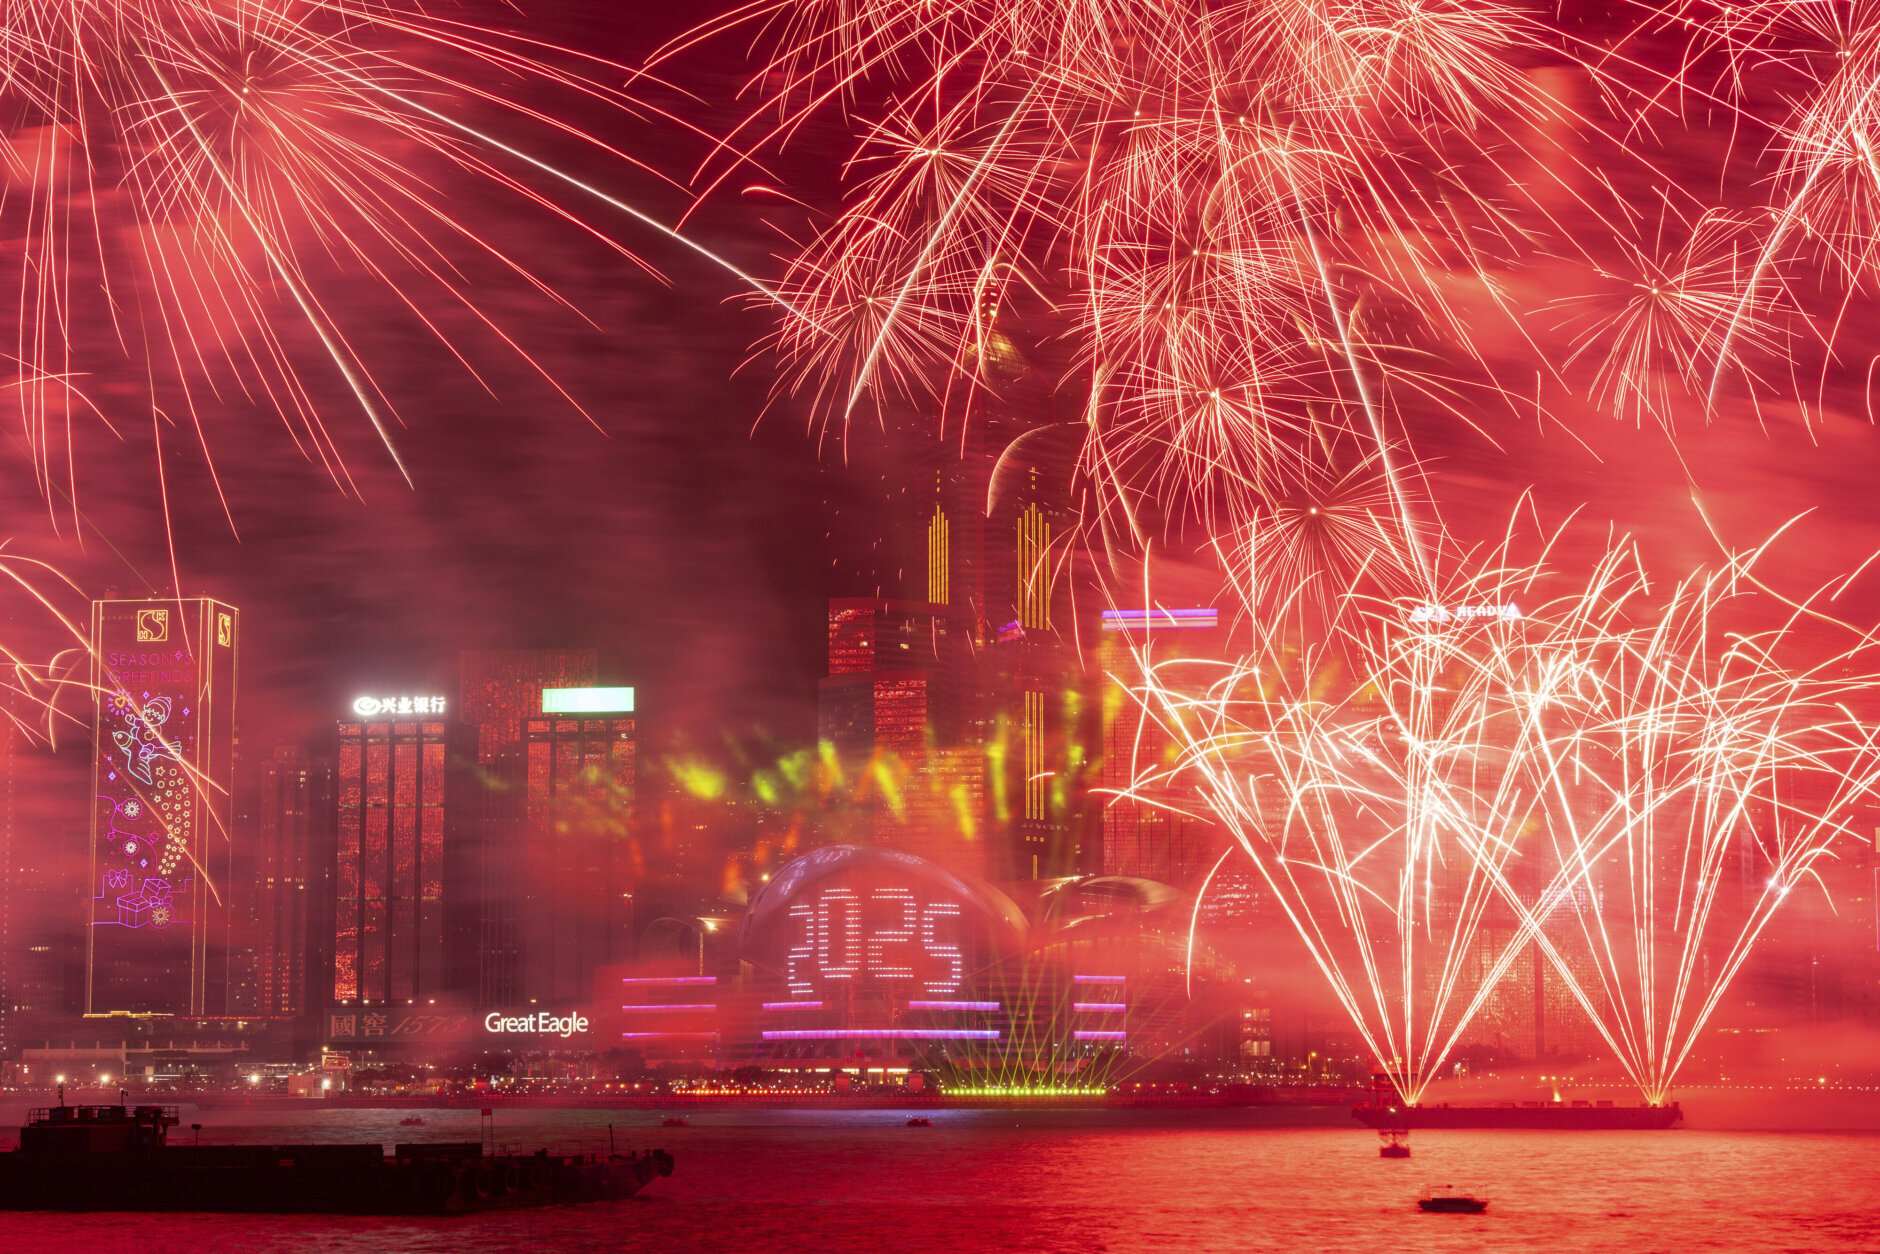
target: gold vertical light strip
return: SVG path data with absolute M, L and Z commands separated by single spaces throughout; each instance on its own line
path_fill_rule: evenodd
M 1047 562 L 1052 528 L 1035 501 L 1019 517 L 1016 524 L 1017 544 L 1018 619 L 1022 628 L 1048 629 L 1050 625 L 1049 583 Z
M 1045 768 L 1044 733 L 1045 697 L 1042 692 L 1029 692 L 1024 693 L 1024 712 L 1023 716 L 1025 787 L 1025 818 L 1033 820 L 1046 819 L 1046 781 L 1043 777 Z
M 949 604 L 950 587 L 949 570 L 949 521 L 937 503 L 928 527 L 928 602 L 939 604 Z

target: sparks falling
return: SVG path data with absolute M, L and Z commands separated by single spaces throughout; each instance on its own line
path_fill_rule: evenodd
M 1176 767 L 1143 775 L 1144 790 L 1187 782 L 1203 813 L 1230 832 L 1275 895 L 1327 981 L 1406 1101 L 1416 1103 L 1512 964 L 1537 945 L 1640 1090 L 1659 1103 L 1773 913 L 1794 888 L 1815 885 L 1813 868 L 1880 788 L 1880 750 L 1870 718 L 1880 687 L 1870 640 L 1821 658 L 1799 629 L 1808 613 L 1772 604 L 1748 582 L 1759 553 L 1654 590 L 1632 545 L 1609 548 L 1577 587 L 1513 555 L 1513 545 L 1451 563 L 1440 602 L 1352 595 L 1328 635 L 1310 642 L 1283 628 L 1258 632 L 1256 649 L 1236 663 L 1144 663 L 1140 700 L 1186 751 Z
M 336 0 L 41 0 L 9 6 L 0 27 L 0 104 L 8 118 L 8 214 L 17 292 L 10 391 L 48 499 L 63 495 L 88 427 L 178 427 L 212 455 L 204 424 L 218 408 L 257 410 L 279 417 L 303 454 L 345 487 L 349 481 L 330 398 L 338 387 L 399 467 L 397 407 L 368 334 L 347 324 L 346 305 L 358 289 L 374 293 L 487 387 L 465 335 L 492 340 L 579 407 L 486 302 L 478 276 L 496 275 L 551 304 L 562 298 L 463 211 L 451 188 L 467 179 L 603 241 L 630 265 L 634 256 L 563 198 L 507 145 L 474 128 L 572 142 L 627 170 L 633 164 L 615 146 L 531 101 L 544 92 L 624 120 L 629 109 L 613 67 L 506 33 L 404 7 Z M 123 410 L 122 388 L 95 390 L 91 379 L 120 372 L 127 357 L 144 381 L 143 414 Z M 559 175 L 588 200 L 608 198 Z

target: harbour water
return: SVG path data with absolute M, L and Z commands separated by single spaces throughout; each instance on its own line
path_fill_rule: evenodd
M 1148 1111 L 936 1111 L 930 1128 L 908 1128 L 905 1112 L 724 1110 L 690 1114 L 687 1128 L 662 1128 L 660 1111 L 501 1110 L 494 1121 L 494 1140 L 516 1149 L 606 1150 L 610 1133 L 621 1150 L 665 1146 L 678 1157 L 678 1170 L 630 1202 L 442 1219 L 276 1216 L 0 1214 L 7 1250 L 215 1254 L 231 1251 L 294 1252 L 592 1250 L 952 1254 L 979 1250 L 1136 1254 L 1275 1251 L 1629 1251 L 1871 1251 L 1880 1248 L 1880 1135 L 1687 1129 L 1645 1133 L 1417 1132 L 1409 1161 L 1380 1160 L 1376 1137 L 1333 1110 L 1302 1115 L 1254 1110 Z M 185 1109 L 178 1137 L 208 1142 L 477 1140 L 477 1110 L 427 1110 L 423 1127 L 399 1127 L 409 1110 L 339 1110 L 287 1114 Z M 1421 1215 L 1413 1205 L 1422 1185 L 1449 1184 L 1492 1200 L 1484 1216 Z

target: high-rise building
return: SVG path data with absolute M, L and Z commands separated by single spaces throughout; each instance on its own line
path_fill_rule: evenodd
M 570 1004 L 591 996 L 595 969 L 629 959 L 632 933 L 631 842 L 637 767 L 633 689 L 629 688 L 543 689 L 540 714 L 524 720 L 522 741 L 500 756 L 491 812 L 502 816 L 491 831 L 487 866 L 499 871 L 501 881 L 486 896 L 505 886 L 513 906 L 494 915 L 514 922 L 489 939 L 493 964 L 487 957 L 481 993 L 485 1005 Z
M 1144 650 L 1155 664 L 1198 658 L 1220 660 L 1225 652 L 1225 631 L 1214 608 L 1111 609 L 1101 613 L 1097 652 L 1101 680 L 1101 761 L 1096 782 L 1102 791 L 1102 866 L 1105 874 L 1141 877 L 1189 888 L 1207 873 L 1225 847 L 1226 839 L 1217 827 L 1181 811 L 1189 789 L 1158 776 L 1176 766 L 1180 748 L 1156 721 L 1148 717 L 1130 690 L 1142 681 L 1136 650 Z M 1144 800 L 1116 795 L 1140 781 Z
M 834 745 L 839 752 L 862 760 L 877 752 L 893 753 L 911 762 L 933 741 L 946 738 L 952 707 L 955 656 L 945 607 L 929 603 L 852 598 L 830 600 L 828 674 L 819 685 L 818 738 Z
M 18 1045 L 20 1024 L 25 1015 L 23 992 L 28 980 L 29 959 L 27 939 L 31 934 L 28 904 L 34 898 L 23 882 L 17 857 L 14 823 L 14 793 L 17 738 L 24 734 L 12 717 L 0 717 L 0 1057 Z M 0 706 L 11 707 L 13 692 L 0 693 Z
M 476 733 L 448 716 L 444 697 L 364 698 L 354 704 L 356 718 L 339 723 L 335 786 L 337 817 L 331 998 L 336 1004 L 414 1002 L 474 986 L 477 942 L 476 897 L 480 874 L 475 838 L 480 800 L 471 768 Z
M 225 1012 L 225 990 L 211 972 L 222 958 L 224 875 L 229 862 L 238 616 L 236 609 L 207 598 L 180 600 L 121 600 L 93 602 L 91 682 L 95 696 L 91 854 L 87 888 L 85 1012 L 134 1012 L 200 1016 Z
M 260 1016 L 300 1016 L 319 1003 L 310 1002 L 309 950 L 318 913 L 314 911 L 313 871 L 321 816 L 331 819 L 332 760 L 311 757 L 301 745 L 278 746 L 261 771 L 256 811 L 251 945 L 254 953 L 254 1010 Z
M 565 650 L 465 650 L 460 656 L 460 695 L 456 716 L 477 731 L 476 761 L 483 766 L 493 765 L 502 751 L 520 741 L 524 719 L 540 714 L 540 693 L 545 689 L 589 688 L 598 682 L 599 656 L 596 649 Z
M 44 1044 L 69 1030 L 84 1007 L 88 913 L 73 909 L 81 885 L 72 877 L 73 851 L 87 847 L 91 808 L 72 806 L 92 780 L 88 754 L 56 753 L 52 745 L 6 718 L 5 737 L 7 774 L 0 782 L 8 847 L 0 890 L 4 894 L 5 944 L 0 949 L 0 1000 L 5 1054 L 11 1056 L 22 1044 Z M 29 698 L 21 693 L 0 691 L 0 706 L 12 716 L 30 721 L 37 717 Z

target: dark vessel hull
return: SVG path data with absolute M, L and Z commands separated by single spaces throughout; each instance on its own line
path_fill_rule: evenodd
M 377 1214 L 448 1214 L 620 1199 L 634 1195 L 655 1177 L 672 1174 L 673 1159 L 661 1150 L 635 1156 L 486 1156 L 473 1144 L 465 1146 L 400 1146 L 394 1158 L 385 1158 L 377 1145 L 294 1145 L 174 1147 L 66 1156 L 16 1152 L 0 1154 L 0 1210 L 251 1212 Z
M 1412 1107 L 1363 1104 L 1352 1107 L 1353 1118 L 1370 1127 L 1380 1129 L 1487 1129 L 1494 1128 L 1552 1130 L 1656 1130 L 1670 1128 L 1683 1117 L 1677 1102 L 1661 1106 L 1579 1106 L 1560 1103 L 1510 1104 L 1491 1105 L 1429 1105 Z

